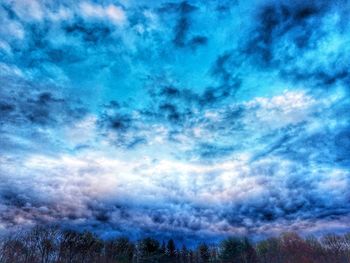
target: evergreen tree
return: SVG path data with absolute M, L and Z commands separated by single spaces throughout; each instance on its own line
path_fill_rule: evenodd
M 167 244 L 167 254 L 170 258 L 174 258 L 176 255 L 176 247 L 175 243 L 173 239 L 170 239 Z
M 187 248 L 183 243 L 182 248 L 180 254 L 180 262 L 183 263 L 188 263 L 188 252 Z
M 200 263 L 205 263 L 209 262 L 210 256 L 210 251 L 208 245 L 205 243 L 203 243 L 198 246 L 198 259 Z

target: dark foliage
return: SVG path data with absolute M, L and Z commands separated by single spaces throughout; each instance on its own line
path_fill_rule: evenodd
M 312 237 L 303 238 L 295 233 L 284 233 L 277 237 L 270 238 L 254 243 L 245 238 L 231 237 L 224 240 L 218 245 L 201 243 L 195 248 L 189 249 L 183 244 L 179 247 L 173 239 L 160 244 L 158 240 L 148 237 L 134 243 L 124 236 L 108 240 L 103 240 L 90 232 L 78 232 L 70 230 L 63 230 L 53 227 L 35 227 L 30 230 L 17 232 L 2 238 L 0 242 L 0 263 L 129 263 L 161 263 L 165 262 L 184 263 L 329 263 L 350 263 L 350 233 L 344 235 L 328 234 L 320 238 Z

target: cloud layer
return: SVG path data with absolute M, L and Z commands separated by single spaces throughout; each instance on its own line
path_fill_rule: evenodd
M 105 236 L 124 233 L 134 237 L 149 234 L 160 237 L 171 235 L 185 239 L 218 238 L 232 234 L 267 235 L 287 230 L 315 233 L 330 230 L 347 230 L 350 213 L 349 190 L 350 146 L 349 51 L 348 1 L 335 1 L 323 4 L 318 1 L 221 1 L 161 2 L 153 3 L 138 1 L 68 1 L 54 2 L 1 0 L 0 8 L 1 26 L 0 33 L 0 152 L 0 225 L 3 229 L 39 223 L 57 223 L 68 227 L 89 228 Z

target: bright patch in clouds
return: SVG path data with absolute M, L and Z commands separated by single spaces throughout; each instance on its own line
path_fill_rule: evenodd
M 125 22 L 126 18 L 126 16 L 124 12 L 121 8 L 111 4 L 105 7 L 97 4 L 93 4 L 88 2 L 84 2 L 80 4 L 80 6 L 83 16 L 84 16 L 88 18 L 108 19 L 112 22 L 117 24 L 121 24 Z

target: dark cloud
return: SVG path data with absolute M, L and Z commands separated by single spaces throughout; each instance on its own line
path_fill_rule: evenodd
M 237 5 L 239 2 L 238 0 L 233 0 L 235 1 L 228 0 L 230 1 L 224 0 L 226 1 L 214 2 L 215 8 L 215 9 L 220 15 L 223 14 L 228 13 L 234 9 Z
M 165 13 L 175 14 L 176 18 L 176 23 L 173 30 L 173 37 L 172 41 L 175 47 L 182 48 L 188 47 L 192 49 L 195 49 L 199 47 L 207 44 L 208 40 L 207 36 L 197 35 L 193 35 L 193 32 L 191 31 L 192 17 L 193 13 L 198 10 L 198 7 L 187 2 L 188 1 L 184 1 L 178 4 L 172 3 L 164 4 L 159 10 Z
M 115 101 L 111 101 L 109 104 L 105 105 L 103 110 L 101 113 L 97 122 L 97 125 L 101 128 L 100 132 L 102 136 L 108 140 L 114 146 L 126 149 L 132 149 L 138 146 L 143 145 L 147 143 L 147 139 L 143 133 L 144 131 L 140 128 L 141 126 L 145 127 L 146 124 L 141 122 L 146 121 L 129 113 L 126 108 Z
M 102 42 L 105 42 L 112 41 L 112 37 L 111 36 L 113 31 L 112 30 L 109 26 L 101 23 L 87 23 L 81 20 L 71 24 L 64 25 L 63 29 L 64 29 L 68 36 L 78 37 L 92 45 L 96 45 Z
M 209 160 L 215 160 L 219 158 L 224 158 L 224 157 L 232 155 L 232 154 L 235 150 L 235 148 L 231 146 L 226 146 L 228 145 L 221 146 L 217 144 L 210 143 L 200 142 L 197 147 L 197 148 L 194 149 L 195 156 L 199 155 L 201 158 Z
M 274 57 L 274 46 L 278 40 L 291 33 L 290 44 L 295 45 L 299 49 L 308 48 L 313 32 L 317 30 L 317 28 L 313 23 L 312 18 L 315 17 L 318 19 L 324 13 L 325 5 L 316 1 L 303 2 L 299 1 L 291 2 L 285 1 L 275 2 L 271 1 L 257 9 L 257 28 L 252 33 L 252 37 L 248 39 L 247 48 L 246 53 L 256 55 L 259 60 L 266 65 L 272 65 L 278 59 Z M 313 30 L 310 32 L 307 30 Z
M 208 38 L 204 36 L 195 36 L 189 41 L 188 45 L 192 48 L 195 49 L 200 46 L 205 45 L 208 43 Z
M 183 47 L 185 46 L 185 42 L 188 30 L 189 30 L 190 25 L 189 25 L 190 23 L 187 17 L 180 17 L 174 30 L 174 34 L 175 36 L 173 40 L 174 45 L 178 47 Z
M 9 89 L 7 92 L 3 93 L 3 99 L 7 99 L 7 102 L 2 102 L 1 107 L 3 115 L 2 124 L 31 125 L 37 125 L 41 126 L 46 125 L 56 125 L 60 123 L 68 121 L 71 122 L 84 116 L 85 111 L 82 105 L 77 104 L 75 105 L 68 101 L 55 95 L 50 91 L 44 91 L 23 93 L 24 90 L 17 91 Z M 30 87 L 30 85 L 26 85 L 20 88 Z
M 106 120 L 107 121 L 110 128 L 117 131 L 121 131 L 121 132 L 125 131 L 131 127 L 131 123 L 132 121 L 130 117 L 130 116 L 118 114 L 113 115 L 115 116 L 105 116 Z
M 253 64 L 258 65 L 262 68 L 267 68 L 276 69 L 282 78 L 298 82 L 311 84 L 315 86 L 324 86 L 328 87 L 339 82 L 346 83 L 349 77 L 349 73 L 347 63 L 348 51 L 341 49 L 336 50 L 334 54 L 326 53 L 322 44 L 332 38 L 332 33 L 339 34 L 346 34 L 339 31 L 340 27 L 336 25 L 333 32 L 325 31 L 325 27 L 329 21 L 329 15 L 334 12 L 343 17 L 338 1 L 332 2 L 328 2 L 310 1 L 306 2 L 296 1 L 273 1 L 264 4 L 257 9 L 256 14 L 256 23 L 247 38 L 247 40 L 241 48 L 242 53 L 247 54 Z M 320 61 L 320 56 L 324 56 L 324 61 Z M 314 55 L 316 51 L 319 55 Z
M 339 132 L 335 137 L 334 144 L 335 142 L 335 147 L 337 152 L 336 156 L 337 156 L 335 161 L 344 165 L 349 166 L 350 164 L 350 127 L 347 127 L 347 129 L 341 130 Z
M 220 101 L 234 96 L 241 86 L 242 78 L 238 72 L 239 67 L 242 62 L 241 60 L 242 58 L 234 52 L 226 52 L 219 56 L 216 60 L 211 70 L 211 73 L 214 78 L 218 79 L 220 84 L 218 87 L 207 90 L 204 95 L 206 101 Z

